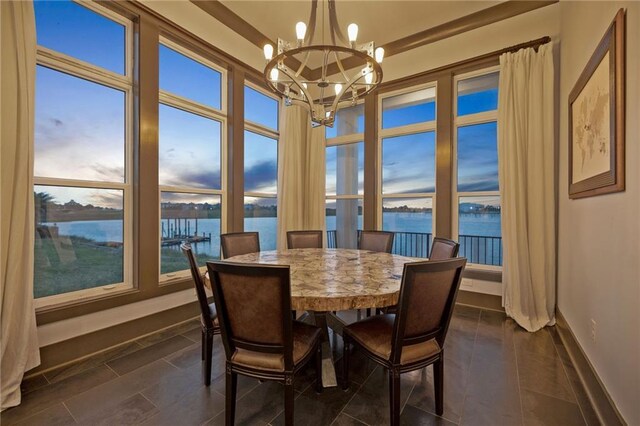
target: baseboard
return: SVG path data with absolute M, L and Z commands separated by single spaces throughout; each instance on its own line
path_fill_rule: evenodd
M 601 424 L 609 426 L 626 424 L 606 389 L 574 335 L 566 320 L 558 309 L 556 309 L 556 324 L 558 332 L 568 354 L 575 368 Z
M 497 295 L 488 294 L 469 291 L 459 290 L 456 302 L 458 304 L 472 306 L 492 310 L 505 312 L 502 304 L 502 297 Z
M 150 315 L 56 343 L 40 348 L 41 365 L 27 372 L 24 377 L 33 376 L 63 365 L 68 364 L 93 355 L 108 349 L 124 344 L 136 339 L 177 325 L 183 322 L 196 318 L 199 312 L 197 301 Z

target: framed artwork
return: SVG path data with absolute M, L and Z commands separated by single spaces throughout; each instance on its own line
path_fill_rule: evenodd
M 625 187 L 625 162 L 624 158 L 625 136 L 625 10 L 620 9 L 577 81 L 569 96 L 569 198 L 574 199 L 622 191 Z

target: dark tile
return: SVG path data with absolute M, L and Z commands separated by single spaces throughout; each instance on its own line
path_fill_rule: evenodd
M 553 358 L 526 352 L 518 354 L 518 371 L 521 388 L 533 391 L 565 400 L 571 402 L 577 402 L 570 385 L 561 360 L 557 356 Z
M 478 322 L 480 315 L 480 310 L 475 310 L 468 313 L 466 309 L 462 309 L 460 312 L 456 312 L 455 309 L 449 326 L 450 330 L 455 330 L 465 332 L 472 335 L 475 335 L 478 326 Z M 473 307 L 468 309 L 474 309 Z
M 181 370 L 178 375 L 171 374 L 151 384 L 140 391 L 148 400 L 158 407 L 165 407 L 173 404 L 183 399 L 187 395 L 197 392 L 204 391 L 205 386 L 202 375 L 202 369 L 200 365 L 196 365 L 191 368 Z
M 267 424 L 284 410 L 284 387 L 278 382 L 268 381 L 261 384 L 242 397 L 237 399 L 236 406 L 236 414 L 235 423 L 241 425 L 263 425 Z M 222 412 L 208 422 L 207 425 L 225 425 L 225 413 Z
M 185 333 L 190 332 L 196 328 L 199 330 L 201 329 L 200 321 L 197 317 L 193 319 L 171 327 L 140 338 L 135 341 L 143 347 L 151 346 L 157 343 L 178 335 Z
M 202 328 L 199 324 L 198 326 L 182 333 L 180 334 L 183 336 L 190 339 L 197 343 L 201 343 L 202 335 Z
M 99 426 L 120 425 L 118 426 L 139 424 L 150 417 L 155 414 L 158 410 L 150 401 L 140 394 L 136 394 L 128 398 L 113 406 L 107 408 L 101 409 L 97 406 L 93 414 L 82 422 L 83 425 Z
M 407 404 L 403 410 L 400 419 L 401 425 L 432 426 L 455 426 L 456 424 L 448 420 Z
M 517 353 L 527 352 L 536 355 L 540 355 L 552 358 L 557 357 L 555 345 L 551 336 L 547 331 L 543 329 L 533 333 L 528 332 L 522 329 L 518 329 L 514 334 L 514 340 Z
M 587 425 L 592 426 L 599 426 L 601 423 L 596 413 L 576 370 L 573 365 L 564 365 L 568 378 L 583 416 Z
M 257 379 L 242 375 L 238 375 L 237 390 L 237 399 L 241 398 L 260 384 L 260 381 Z M 220 394 L 224 395 L 226 390 L 226 374 L 221 374 L 211 383 L 211 387 Z
M 107 365 L 114 370 L 117 374 L 122 375 L 153 362 L 188 346 L 194 345 L 192 341 L 182 336 L 174 336 L 165 340 L 143 348 L 137 351 L 108 362 Z
M 163 360 L 158 360 L 125 375 L 98 386 L 93 387 L 89 390 L 72 398 L 65 401 L 66 406 L 77 421 L 82 422 L 86 419 L 91 417 L 97 406 L 105 410 L 118 404 L 126 399 L 163 380 L 176 380 L 185 373 Z
M 479 334 L 474 342 L 473 353 L 474 360 L 481 360 L 487 363 L 489 362 L 500 365 L 504 365 L 510 368 L 516 366 L 516 352 L 513 345 L 513 341 L 498 338 L 486 337 Z
M 43 374 L 39 374 L 22 380 L 21 385 L 21 391 L 23 395 L 34 390 L 44 387 L 50 383 L 47 379 Z
M 375 424 L 388 423 L 389 419 L 389 396 L 388 373 L 385 368 L 376 368 L 344 409 L 344 413 L 368 424 Z M 401 390 L 400 407 L 404 406 L 420 374 L 418 371 L 416 374 L 401 374 Z
M 295 399 L 294 408 L 294 425 L 330 425 L 344 407 L 354 395 L 357 387 L 353 386 L 349 390 L 344 391 L 339 387 L 325 388 L 320 394 L 316 393 L 314 388 L 309 388 Z M 284 425 L 284 411 L 278 417 L 270 422 L 273 425 Z
M 482 309 L 471 306 L 466 305 L 456 304 L 454 307 L 453 316 L 460 318 L 466 318 L 474 320 L 479 320 Z
M 58 403 L 53 406 L 33 416 L 27 418 L 16 424 L 22 426 L 58 426 L 75 425 L 76 423 L 70 413 L 62 403 Z
M 524 424 L 528 426 L 563 426 L 584 425 L 585 421 L 577 404 L 572 403 L 535 392 L 523 390 L 522 395 L 523 414 Z
M 165 360 L 175 366 L 182 369 L 187 369 L 192 367 L 195 365 L 199 365 L 203 362 L 201 356 L 201 343 L 194 343 L 185 348 L 164 357 Z M 216 354 L 214 351 L 212 359 L 215 360 Z M 217 366 L 217 363 L 212 364 Z
M 349 362 L 350 363 L 349 370 L 349 381 L 355 384 L 360 384 L 364 383 L 374 370 L 378 368 L 378 364 L 366 357 L 361 350 L 356 350 L 351 352 Z M 342 380 L 343 374 L 342 375 L 343 367 L 342 357 L 341 357 L 335 361 L 335 365 L 336 375 L 339 382 Z
M 519 405 L 517 410 L 513 409 L 504 409 L 505 407 L 501 405 L 497 406 L 489 401 L 482 401 L 475 399 L 466 400 L 463 414 L 460 425 L 479 426 L 513 426 L 522 425 L 522 417 Z
M 463 409 L 468 379 L 468 373 L 460 368 L 448 364 L 446 359 L 445 362 L 444 391 L 444 412 L 442 417 L 456 423 L 460 421 Z M 428 367 L 425 371 L 428 372 L 414 388 L 406 404 L 422 409 L 420 410 L 435 414 L 435 396 L 432 367 Z
M 98 366 L 112 360 L 139 350 L 141 347 L 137 342 L 129 342 L 91 356 L 81 360 L 52 370 L 45 373 L 44 374 L 49 381 L 53 383 L 87 370 Z
M 117 378 L 116 374 L 106 366 L 104 365 L 86 371 L 52 384 L 43 387 L 28 393 L 22 396 L 22 400 L 19 406 L 3 411 L 0 417 L 0 422 L 4 425 L 15 423 L 55 405 L 60 402 L 105 383 Z
M 505 313 L 496 311 L 483 310 L 479 322 L 477 332 L 478 336 L 496 339 L 500 339 L 509 342 L 513 342 L 514 336 L 519 327 L 512 319 L 507 317 Z
M 331 425 L 332 426 L 366 426 L 366 424 L 358 420 L 343 413 L 340 413 L 338 416 Z
M 143 424 L 156 426 L 165 425 L 200 425 L 208 420 L 213 418 L 224 410 L 224 397 L 210 388 L 202 386 L 197 392 L 192 392 L 185 394 L 183 398 L 170 405 L 160 407 L 160 411 L 155 415 Z
M 461 418 L 462 424 L 475 424 L 476 418 L 479 424 L 502 424 L 521 423 L 521 408 L 516 364 L 508 363 L 497 363 L 495 358 L 487 358 L 479 356 L 475 352 L 470 371 L 466 395 Z

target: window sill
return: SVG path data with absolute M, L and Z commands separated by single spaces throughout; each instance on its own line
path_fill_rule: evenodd
M 502 270 L 492 270 L 476 268 L 475 269 L 473 265 L 467 268 L 466 268 L 463 274 L 463 278 L 473 279 L 492 282 L 502 282 Z

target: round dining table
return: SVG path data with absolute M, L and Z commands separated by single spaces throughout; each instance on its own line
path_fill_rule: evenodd
M 344 249 L 291 249 L 293 250 L 265 251 L 226 258 L 229 262 L 290 265 L 291 308 L 298 311 L 336 311 L 369 308 L 380 308 L 395 305 L 398 301 L 400 284 L 405 263 L 424 260 L 385 253 L 362 250 Z
M 406 263 L 426 260 L 373 251 L 348 249 L 292 249 L 288 250 L 266 251 L 230 257 L 225 261 L 240 263 L 289 265 L 290 269 L 291 303 L 292 309 L 299 312 L 308 311 L 307 319 L 323 329 L 323 387 L 337 386 L 328 335 L 328 327 L 340 335 L 344 322 L 331 312 L 357 309 L 381 308 L 397 304 L 404 265 Z M 210 286 L 208 276 L 205 285 Z

